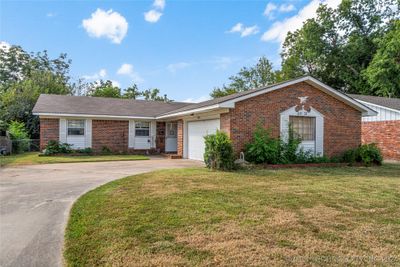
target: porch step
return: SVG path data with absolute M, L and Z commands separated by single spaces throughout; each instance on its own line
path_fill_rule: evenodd
M 162 155 L 167 158 L 170 159 L 182 159 L 182 156 L 177 154 L 173 154 L 163 153 Z

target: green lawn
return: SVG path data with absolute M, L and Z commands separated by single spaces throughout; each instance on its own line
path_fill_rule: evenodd
M 31 152 L 22 154 L 7 156 L 0 156 L 0 166 L 6 166 L 27 165 L 38 164 L 61 163 L 87 162 L 112 161 L 118 161 L 141 160 L 147 160 L 148 157 L 141 155 L 107 155 L 85 156 L 43 156 L 39 157 L 37 152 Z
M 216 266 L 337 265 L 400 265 L 400 165 L 393 164 L 369 168 L 357 167 L 243 171 L 237 172 L 212 172 L 205 169 L 185 169 L 161 171 L 129 177 L 109 183 L 85 194 L 74 204 L 65 235 L 66 239 L 64 256 L 68 266 Z

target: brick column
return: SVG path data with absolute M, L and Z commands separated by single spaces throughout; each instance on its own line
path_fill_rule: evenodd
M 59 141 L 59 119 L 49 118 L 40 118 L 40 150 L 43 150 L 49 141 L 52 140 Z
M 177 155 L 183 157 L 183 141 L 184 131 L 183 124 L 183 120 L 178 120 L 177 123 Z
M 224 132 L 230 137 L 231 135 L 231 120 L 230 113 L 224 113 L 220 115 L 220 130 Z

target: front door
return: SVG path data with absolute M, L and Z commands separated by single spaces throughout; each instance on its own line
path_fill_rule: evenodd
M 176 152 L 177 150 L 177 123 L 171 122 L 167 122 L 166 125 L 166 140 L 165 151 L 168 152 Z

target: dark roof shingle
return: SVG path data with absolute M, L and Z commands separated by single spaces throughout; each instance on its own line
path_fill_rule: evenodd
M 381 97 L 365 95 L 351 94 L 346 94 L 355 99 L 362 101 L 367 102 L 381 106 L 389 108 L 399 110 L 400 112 L 400 98 L 393 98 Z
M 136 100 L 130 99 L 122 99 L 98 97 L 78 96 L 53 95 L 41 94 L 33 110 L 33 113 L 45 113 L 68 114 L 83 114 L 98 115 L 142 117 L 152 117 L 174 110 L 190 105 L 192 103 L 174 102 L 170 102 L 168 103 L 157 101 Z

